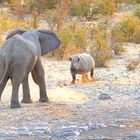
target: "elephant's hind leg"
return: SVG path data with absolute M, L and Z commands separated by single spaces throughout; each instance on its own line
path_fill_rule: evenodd
M 19 87 L 22 82 L 23 82 L 26 72 L 26 68 L 19 64 L 20 65 L 13 65 L 13 68 L 12 66 L 11 71 L 10 78 L 12 82 L 12 94 L 11 103 L 10 107 L 13 108 L 20 108 L 21 105 L 19 103 Z
M 28 74 L 24 79 L 22 83 L 23 92 L 23 96 L 22 103 L 32 103 L 32 101 L 30 95 L 29 85 L 28 80 Z
M 12 94 L 11 103 L 10 107 L 13 108 L 20 108 L 21 106 L 19 103 L 18 95 L 20 83 L 18 82 L 12 81 Z
M 42 102 L 48 102 L 49 100 L 48 99 L 46 90 L 45 77 L 44 69 L 43 68 L 40 60 L 37 60 L 37 63 L 36 63 L 34 68 L 32 72 L 32 75 L 34 80 L 39 86 L 40 93 L 40 97 L 39 101 Z

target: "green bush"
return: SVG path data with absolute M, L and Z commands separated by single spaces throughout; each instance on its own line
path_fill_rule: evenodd
M 114 27 L 115 34 L 117 34 L 116 37 L 116 38 L 120 38 L 122 40 L 120 41 L 127 42 L 133 42 L 134 40 L 134 35 L 136 31 L 140 28 L 140 21 L 137 17 L 133 16 L 127 16 L 123 18 L 116 26 L 117 27 Z
M 138 6 L 137 7 L 135 11 L 135 15 L 140 19 L 140 5 Z
M 91 51 L 91 55 L 94 57 L 96 66 L 100 67 L 105 66 L 106 66 L 106 62 L 110 60 L 111 56 L 111 51 L 112 51 L 108 41 L 109 39 L 109 34 L 105 26 L 106 25 L 101 25 L 103 24 L 99 25 L 96 29 L 93 30 L 93 35 L 91 49 L 90 47 Z
M 77 2 L 72 2 L 70 11 L 70 15 L 74 16 L 78 16 L 85 17 L 83 16 L 87 17 L 87 15 L 88 15 L 91 3 L 91 0 L 80 0 Z
M 136 43 L 140 43 L 140 27 L 139 29 L 135 31 L 133 37 L 133 41 Z
M 113 15 L 116 11 L 116 4 L 114 0 L 103 0 L 105 1 L 101 0 L 94 0 L 92 4 L 91 3 L 90 11 L 90 15 L 100 14 L 105 15 Z
M 16 19 L 15 17 L 11 18 L 10 19 L 10 15 L 6 14 L 1 14 L 0 19 L 0 31 L 6 31 L 16 28 L 21 27 L 25 28 L 24 27 L 28 28 L 29 27 L 28 23 L 27 23 L 21 19 Z
M 117 55 L 124 51 L 123 46 L 123 42 L 125 42 L 125 33 L 122 26 L 119 24 L 115 25 L 111 30 L 111 46 L 115 54 Z
M 87 37 L 86 30 L 83 26 L 76 22 L 72 22 L 70 23 L 64 23 L 60 28 L 59 26 L 58 34 L 61 40 L 61 47 L 57 49 L 54 53 L 54 55 L 58 58 L 67 58 L 73 54 L 83 52 L 81 51 L 85 50 L 87 43 Z
M 129 3 L 128 4 L 140 3 L 140 0 L 115 0 L 117 4 L 118 3 L 127 3 L 125 4 Z

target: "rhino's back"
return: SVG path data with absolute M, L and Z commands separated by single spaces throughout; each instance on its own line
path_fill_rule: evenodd
M 83 53 L 79 55 L 80 59 L 80 69 L 86 72 L 88 72 L 93 68 L 95 67 L 95 63 L 93 57 L 90 55 L 86 53 Z

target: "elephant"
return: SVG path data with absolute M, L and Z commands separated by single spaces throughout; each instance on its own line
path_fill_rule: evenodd
M 42 56 L 54 50 L 60 46 L 61 42 L 60 40 L 54 31 L 48 30 L 42 29 L 44 30 L 26 30 L 21 28 L 17 28 L 9 33 L 6 38 L 6 40 L 2 46 L 0 53 L 0 98 L 8 80 L 10 79 L 12 84 L 12 94 L 10 106 L 12 108 L 20 108 L 21 106 L 19 102 L 18 96 L 19 88 L 20 84 L 22 84 L 23 93 L 23 97 L 22 102 L 25 103 L 31 103 L 32 101 L 30 96 L 30 92 L 28 80 L 28 76 L 30 72 L 31 72 L 33 80 L 39 87 L 40 96 L 39 101 L 42 102 L 49 102 L 46 89 L 45 78 L 45 73 L 42 64 L 41 60 L 41 56 Z

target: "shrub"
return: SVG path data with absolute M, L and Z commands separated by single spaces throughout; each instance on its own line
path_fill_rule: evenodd
M 100 14 L 105 15 L 113 15 L 114 13 L 115 11 L 116 13 L 116 4 L 114 0 L 103 0 L 105 1 L 99 0 L 93 0 L 95 1 L 91 4 L 90 11 L 90 15 Z
M 110 60 L 111 56 L 111 48 L 109 44 L 109 34 L 105 26 L 104 25 L 100 25 L 95 29 L 93 31 L 93 35 L 91 49 L 91 55 L 94 57 L 96 66 L 101 66 L 99 67 L 106 66 L 106 62 Z
M 86 29 L 82 26 L 76 22 L 71 22 L 73 23 L 64 23 L 60 28 L 59 26 L 58 34 L 61 40 L 61 47 L 57 49 L 54 53 L 54 55 L 58 58 L 66 58 L 72 55 L 73 54 L 82 52 L 86 47 L 87 43 L 87 40 Z
M 136 43 L 140 43 L 140 27 L 139 29 L 135 31 L 133 37 L 133 41 Z
M 75 1 L 72 2 L 70 11 L 70 15 L 74 16 L 78 16 L 85 17 L 83 16 L 87 17 L 88 15 L 91 3 L 91 0 L 76 0 L 78 1 L 73 2 Z
M 115 25 L 111 30 L 111 46 L 115 54 L 116 55 L 117 55 L 124 51 L 123 47 L 121 46 L 123 46 L 123 42 L 125 42 L 125 32 L 124 32 L 122 27 L 119 23 L 118 25 Z
M 0 48 L 3 41 L 2 36 L 2 34 L 0 37 Z
M 133 42 L 134 40 L 134 35 L 136 31 L 140 28 L 140 21 L 137 17 L 133 16 L 127 16 L 121 20 L 117 25 L 113 27 L 112 32 L 113 41 L 114 39 L 116 43 L 117 41 L 118 43 L 123 42 Z
M 28 25 L 27 24 L 27 23 L 21 19 L 17 19 L 13 17 L 11 18 L 10 19 L 10 15 L 5 14 L 1 14 L 0 19 L 0 31 L 6 31 L 10 30 L 14 28 L 23 27 L 24 29 L 24 27 L 28 28 L 30 26 Z
M 128 70 L 135 70 L 139 64 L 140 63 L 138 59 L 135 59 L 131 61 L 126 68 Z
M 127 3 L 125 4 L 129 3 L 127 4 L 139 3 L 140 1 L 138 0 L 115 0 L 117 4 L 118 3 Z
M 140 5 L 138 6 L 137 7 L 135 11 L 135 15 L 140 19 Z

